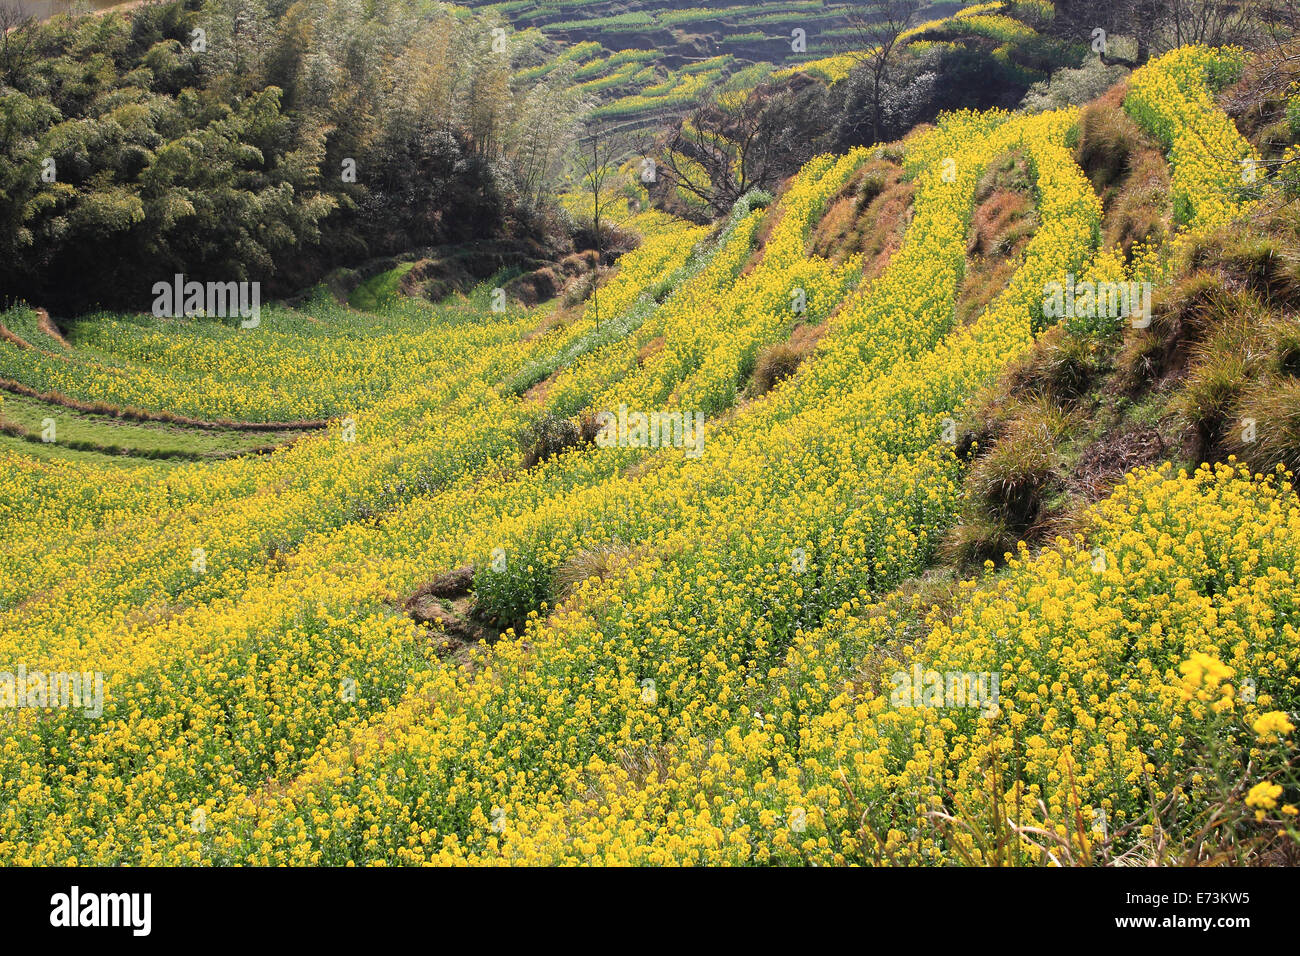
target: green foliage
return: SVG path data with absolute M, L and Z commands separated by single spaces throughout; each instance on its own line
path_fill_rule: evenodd
M 37 446 L 43 446 L 47 457 L 65 457 L 68 451 L 91 453 L 90 459 L 102 463 L 110 457 L 126 456 L 137 461 L 147 459 L 186 461 L 226 458 L 270 449 L 299 437 L 299 432 L 246 432 L 235 430 L 205 430 L 164 423 L 145 423 L 86 413 L 19 395 L 5 395 L 0 411 L 0 432 L 22 441 L 21 450 L 24 454 L 36 453 Z M 55 422 L 57 442 L 42 442 L 41 433 L 47 419 Z
M 1104 64 L 1095 53 L 1084 57 L 1079 67 L 1068 67 L 1056 70 L 1048 79 L 1033 83 L 1021 102 L 1022 109 L 1033 112 L 1083 105 L 1102 95 L 1129 72 L 1128 68 L 1116 63 Z M 1131 42 L 1122 37 L 1116 39 L 1113 45 L 1117 56 L 1132 55 Z
M 398 294 L 401 280 L 412 268 L 415 263 L 405 262 L 391 269 L 381 273 L 363 282 L 350 294 L 348 303 L 352 308 L 364 311 L 377 311 L 386 303 L 392 301 Z
M 487 233 L 537 234 L 546 228 L 540 204 L 582 108 L 565 65 L 534 83 L 513 83 L 514 62 L 492 47 L 494 19 L 435 4 L 416 13 L 394 0 L 357 7 L 320 0 L 305 0 L 278 14 L 259 0 L 176 0 L 121 12 L 22 25 L 7 39 L 40 52 L 11 66 L 0 90 L 0 289 L 67 313 L 97 306 L 148 308 L 153 284 L 180 272 L 199 281 L 262 281 L 268 294 L 294 292 L 334 266 L 423 246 L 480 239 Z M 521 59 L 535 55 L 526 37 L 511 48 Z M 195 29 L 203 29 L 206 48 L 196 50 Z

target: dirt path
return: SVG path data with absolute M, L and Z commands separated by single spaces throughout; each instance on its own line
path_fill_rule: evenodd
M 0 322 L 0 340 L 6 341 L 18 348 L 23 350 L 32 349 L 33 347 L 23 339 Z
M 47 310 L 37 307 L 36 312 L 38 319 L 38 327 L 43 333 L 56 342 L 65 350 L 70 351 L 72 348 L 52 320 Z
M 81 401 L 54 391 L 41 391 L 13 380 L 0 377 L 0 391 L 5 391 L 84 413 L 133 421 L 169 424 L 205 430 L 227 430 L 249 432 L 311 431 L 329 427 L 329 419 L 322 419 L 276 422 L 244 422 L 226 419 L 203 420 L 164 411 L 154 411 L 133 407 L 122 407 L 99 401 Z M 26 347 L 33 348 L 0 324 L 0 337 Z

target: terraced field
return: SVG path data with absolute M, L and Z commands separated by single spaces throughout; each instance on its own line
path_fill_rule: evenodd
M 467 4 L 474 9 L 497 15 L 527 36 L 535 31 L 559 46 L 559 54 L 520 72 L 521 78 L 533 80 L 573 63 L 580 91 L 599 100 L 591 116 L 624 129 L 643 128 L 692 110 L 711 89 L 750 89 L 769 77 L 780 79 L 802 71 L 829 83 L 845 79 L 853 66 L 862 62 L 863 45 L 871 39 L 872 9 L 863 5 L 819 0 L 683 8 L 675 3 L 521 2 Z M 1037 32 L 1022 19 L 1011 18 L 1006 1 L 987 3 L 934 3 L 925 6 L 919 22 L 902 33 L 902 45 L 959 47 L 982 38 L 1002 44 L 997 51 L 1006 68 L 1029 83 L 1047 76 L 1026 62 L 1018 62 L 1018 48 L 1035 39 Z M 1034 4 L 1019 3 L 1016 12 L 1023 13 Z
M 890 146 L 813 159 L 774 197 L 752 192 L 714 229 L 643 213 L 623 225 L 645 237 L 600 291 L 599 305 L 495 308 L 494 281 L 437 305 L 385 295 L 360 312 L 325 295 L 266 310 L 257 329 L 210 319 L 101 314 L 53 329 L 30 307 L 3 312 L 4 415 L 18 437 L 0 447 L 0 671 L 102 673 L 103 698 L 90 706 L 15 709 L 0 742 L 0 861 L 23 864 L 816 863 L 1164 862 L 1156 834 L 1193 829 L 1210 809 L 1230 804 L 1259 826 L 1289 827 L 1300 620 L 1300 512 L 1285 467 L 1266 475 L 1231 463 L 1189 471 L 1167 464 L 1133 471 L 1080 518 L 1077 531 L 955 583 L 942 602 L 919 596 L 962 509 L 969 470 L 951 429 L 982 393 L 1050 334 L 1043 289 L 1066 276 L 1108 281 L 1167 281 L 1181 252 L 1253 211 L 1254 194 L 1239 188 L 1241 162 L 1260 159 L 1213 98 L 1243 68 L 1240 51 L 1182 48 L 1141 68 L 1127 85 L 1126 112 L 1168 150 L 1177 233 L 1128 255 L 1102 244 L 1104 203 L 1075 159 L 1081 111 L 956 113 Z M 1036 228 L 1015 254 L 1009 281 L 968 320 L 957 319 L 977 209 L 996 158 L 1019 157 L 1030 178 Z M 860 252 L 826 258 L 810 251 L 828 215 L 868 177 L 888 175 L 912 189 L 899 241 L 873 270 Z M 583 82 L 641 82 L 640 57 L 573 55 Z M 918 685 L 925 673 L 980 675 L 980 696 L 958 706 Z M 555 33 L 581 33 L 565 3 L 498 5 Z M 760 388 L 757 369 L 785 342 L 804 342 L 806 357 Z M 27 440 L 52 415 L 66 439 Z M 138 456 L 100 462 L 95 449 L 117 444 Z M 259 434 L 274 448 L 227 458 Z M 1204 770 L 1248 766 L 1246 779 L 1219 779 Z M 918 674 L 916 693 L 900 697 L 896 674 Z M 180 451 L 165 466 L 144 459 L 149 451 Z M 658 11 L 655 28 L 693 21 Z M 798 6 L 811 19 L 836 5 Z

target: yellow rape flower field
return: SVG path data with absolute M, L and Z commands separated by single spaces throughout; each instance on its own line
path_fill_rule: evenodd
M 1241 50 L 1181 47 L 1132 73 L 1124 111 L 1167 152 L 1174 229 L 1132 254 L 1106 241 L 1104 201 L 1076 160 L 1081 110 L 952 112 L 887 147 L 814 157 L 773 196 L 749 191 L 716 226 L 631 210 L 616 225 L 640 240 L 604 277 L 597 303 L 502 304 L 491 283 L 436 304 L 399 294 L 362 313 L 323 293 L 265 310 L 259 327 L 107 314 L 57 344 L 26 305 L 1 313 L 0 378 L 31 394 L 210 422 L 303 425 L 301 437 L 268 453 L 160 467 L 33 455 L 15 442 L 0 449 L 0 863 L 12 865 L 287 865 L 551 864 L 1068 865 L 1245 862 L 1299 839 L 1296 718 L 1300 703 L 1300 505 L 1287 464 L 1149 462 L 1121 474 L 1054 535 L 952 578 L 940 601 L 926 589 L 965 504 L 972 465 L 952 433 L 977 396 L 1054 332 L 1043 311 L 1044 287 L 1066 275 L 1110 282 L 1160 281 L 1188 249 L 1255 212 L 1259 196 L 1239 189 L 1241 167 L 1264 159 L 1214 98 L 1244 67 Z M 1033 195 L 1036 226 L 994 294 L 960 319 L 975 214 L 995 160 L 1018 156 Z M 864 250 L 831 256 L 814 241 L 824 217 L 875 164 L 888 164 L 913 195 L 887 264 L 870 271 Z M 1003 40 L 1026 30 L 991 2 L 958 13 L 970 28 Z M 804 359 L 764 390 L 749 385 L 783 342 L 808 342 Z M 692 93 L 690 74 L 666 93 Z

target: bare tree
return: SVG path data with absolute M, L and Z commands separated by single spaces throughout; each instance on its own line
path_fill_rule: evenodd
M 582 113 L 592 105 L 579 96 L 572 81 L 573 66 L 568 65 L 556 70 L 525 95 L 518 109 L 519 115 L 510 131 L 513 153 L 519 172 L 522 193 L 533 208 L 539 208 L 552 185 L 554 177 L 563 170 L 566 147 L 580 128 Z
M 1069 39 L 1086 41 L 1096 39 L 1095 31 L 1103 31 L 1106 36 L 1130 36 L 1136 41 L 1137 54 L 1132 60 L 1111 54 L 1104 42 L 1098 53 L 1102 64 L 1138 68 L 1149 56 L 1150 46 L 1158 24 L 1164 17 L 1168 0 L 1057 0 L 1052 27 L 1054 33 Z
M 617 181 L 618 165 L 627 152 L 627 147 L 621 136 L 599 125 L 594 125 L 577 149 L 575 159 L 584 191 L 591 196 L 594 239 L 596 244 L 597 262 L 592 274 L 593 309 L 597 330 L 600 326 L 599 298 L 599 272 L 604 256 L 603 223 L 606 211 L 617 201 L 617 190 L 613 185 Z
M 1103 50 L 1100 56 L 1103 63 L 1135 68 L 1145 63 L 1152 55 L 1186 44 L 1222 45 L 1227 44 L 1249 44 L 1259 36 L 1264 11 L 1269 0 L 1059 0 L 1053 29 L 1059 34 L 1077 39 L 1086 39 L 1098 28 L 1109 34 L 1132 36 L 1136 42 L 1136 56 L 1132 59 L 1117 57 Z
M 1300 0 L 1273 0 L 1252 5 L 1253 19 L 1243 44 L 1253 49 L 1255 54 L 1248 66 L 1246 82 L 1223 95 L 1223 104 L 1230 117 L 1246 132 L 1263 129 L 1287 121 L 1293 91 L 1300 80 L 1300 44 L 1296 39 L 1300 31 Z M 1257 168 L 1258 183 L 1280 186 L 1292 202 L 1300 188 L 1300 157 L 1286 153 L 1269 155 L 1267 149 Z M 1225 162 L 1236 162 L 1237 156 L 1224 157 Z
M 29 65 L 35 59 L 34 36 L 35 18 L 27 12 L 21 3 L 0 3 L 0 78 L 4 85 L 16 86 Z
M 712 102 L 696 109 L 690 116 L 677 122 L 671 129 L 661 151 L 664 166 L 676 187 L 701 201 L 717 214 L 726 214 L 741 196 L 753 189 L 772 189 L 804 156 L 806 144 L 798 137 L 791 115 L 796 106 L 792 93 L 761 87 L 743 99 L 727 103 Z
M 1168 0 L 1167 27 L 1171 34 L 1169 45 L 1173 47 L 1189 44 L 1203 44 L 1213 46 L 1245 43 L 1254 36 L 1259 25 L 1260 4 L 1250 0 Z
M 856 34 L 857 42 L 850 52 L 865 66 L 870 86 L 869 102 L 871 108 L 872 142 L 880 142 L 884 89 L 897 52 L 902 44 L 903 34 L 909 27 L 923 3 L 919 0 L 874 0 L 869 6 L 870 13 L 854 14 L 848 19 Z

